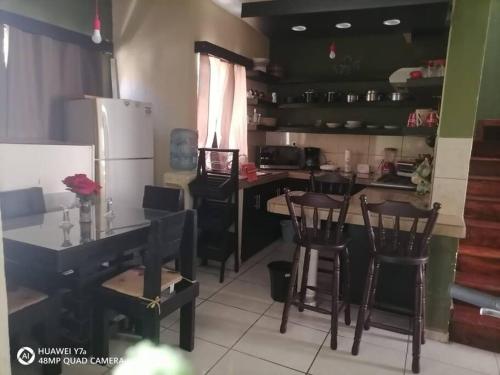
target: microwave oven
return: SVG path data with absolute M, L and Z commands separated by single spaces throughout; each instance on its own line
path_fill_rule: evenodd
M 277 169 L 288 170 L 301 169 L 303 157 L 302 149 L 294 146 L 258 146 L 257 151 L 257 166 L 262 169 Z

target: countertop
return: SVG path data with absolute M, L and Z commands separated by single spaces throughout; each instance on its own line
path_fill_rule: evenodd
M 310 176 L 310 172 L 307 170 L 259 170 L 259 171 L 267 174 L 259 176 L 257 180 L 253 182 L 249 182 L 245 179 L 240 179 L 239 185 L 240 189 L 244 189 L 288 178 L 308 180 Z M 357 176 L 356 180 L 356 184 L 364 185 L 368 186 L 380 176 L 374 174 L 370 174 L 365 177 L 360 175 Z M 319 171 L 314 172 L 315 177 L 323 175 L 331 172 Z
M 429 207 L 429 196 L 417 196 L 415 192 L 402 190 L 373 187 L 368 186 L 358 193 L 352 196 L 346 220 L 346 223 L 358 225 L 364 225 L 361 209 L 360 195 L 366 195 L 369 203 L 380 203 L 389 200 L 409 202 L 418 207 L 425 208 Z M 466 229 L 463 217 L 456 216 L 452 215 L 440 214 L 433 233 L 437 235 L 459 238 L 464 238 Z M 284 195 L 270 199 L 267 203 L 267 211 L 285 215 L 289 214 Z M 401 229 L 407 231 L 411 228 L 412 220 L 401 218 Z M 328 212 L 325 210 L 319 214 L 322 219 L 326 219 Z M 421 220 L 419 230 L 421 230 L 421 226 L 425 225 L 425 220 Z M 292 192 L 292 194 L 303 194 L 303 192 Z M 385 226 L 390 227 L 390 222 Z

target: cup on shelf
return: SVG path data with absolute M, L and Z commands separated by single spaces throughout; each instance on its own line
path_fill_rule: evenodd
M 417 119 L 416 112 L 411 112 L 408 117 L 407 123 L 407 127 L 409 128 L 413 128 L 417 127 Z
M 425 124 L 428 114 L 433 111 L 432 110 L 431 108 L 426 108 L 428 109 L 417 109 L 415 110 L 416 116 L 416 121 L 417 127 L 426 126 L 426 122 Z
M 439 116 L 437 112 L 435 111 L 431 111 L 427 116 L 425 121 L 425 125 L 428 127 L 437 127 L 439 123 Z

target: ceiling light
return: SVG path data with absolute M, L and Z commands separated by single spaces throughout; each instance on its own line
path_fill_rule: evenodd
M 290 28 L 294 31 L 295 31 L 299 32 L 307 30 L 307 27 L 303 25 L 297 25 Z
M 336 28 L 341 29 L 347 29 L 351 27 L 352 26 L 351 23 L 347 22 L 343 22 L 341 23 L 337 23 L 335 26 Z
M 383 24 L 387 26 L 395 26 L 400 24 L 402 22 L 398 19 L 388 19 L 383 21 Z

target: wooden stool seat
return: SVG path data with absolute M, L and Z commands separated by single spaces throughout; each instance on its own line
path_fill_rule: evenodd
M 45 294 L 32 289 L 21 286 L 17 286 L 14 290 L 8 290 L 7 294 L 8 306 L 8 313 L 9 315 L 24 309 L 28 307 L 36 304 L 48 298 L 49 297 Z
M 144 286 L 144 274 L 145 270 L 143 266 L 141 266 L 126 271 L 110 279 L 102 284 L 103 287 L 114 290 L 114 291 L 131 296 L 140 298 L 143 296 Z M 183 279 L 180 273 L 162 268 L 161 273 L 161 290 L 162 292 Z
M 345 239 L 341 238 L 337 240 L 335 236 L 328 236 L 328 233 L 324 230 L 316 230 L 312 228 L 305 228 L 302 234 L 302 238 L 300 240 L 296 234 L 293 241 L 296 243 L 300 243 L 300 245 L 306 247 L 310 247 L 318 251 L 322 250 L 326 252 L 331 251 L 335 251 L 344 249 L 348 241 Z
M 428 263 L 428 257 L 422 257 L 411 255 L 407 256 L 403 256 L 388 254 L 377 254 L 374 259 L 384 263 L 390 263 L 394 264 L 414 266 L 415 265 L 422 265 Z

